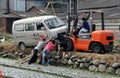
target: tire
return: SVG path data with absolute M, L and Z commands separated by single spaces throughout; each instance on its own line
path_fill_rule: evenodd
M 26 45 L 24 43 L 20 43 L 19 46 L 20 50 L 24 51 L 26 49 Z
M 73 51 L 74 49 L 74 47 L 72 39 L 68 38 L 67 41 L 67 51 Z
M 103 54 L 105 53 L 103 49 L 103 45 L 99 43 L 92 43 L 91 46 L 91 48 L 90 48 L 92 52 Z

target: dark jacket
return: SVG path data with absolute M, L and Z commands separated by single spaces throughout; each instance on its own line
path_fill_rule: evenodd
M 90 30 L 89 25 L 90 24 L 86 21 L 83 21 L 82 26 L 83 27 L 89 31 Z

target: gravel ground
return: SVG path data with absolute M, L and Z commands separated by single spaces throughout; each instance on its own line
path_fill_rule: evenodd
M 17 60 L 6 59 L 0 58 L 0 69 L 2 69 L 4 75 L 7 76 L 13 77 L 16 78 L 65 78 L 63 77 L 67 78 L 65 77 L 70 78 L 120 78 L 119 76 L 111 75 L 107 74 L 95 73 L 83 70 L 80 70 L 68 68 L 62 67 L 48 66 L 44 66 L 36 64 L 34 64 L 28 65 L 27 63 L 21 64 L 19 64 L 15 61 Z M 44 72 L 46 73 L 43 73 Z
M 5 74 L 3 75 L 13 78 L 63 78 L 65 77 L 56 76 L 58 75 L 53 75 L 45 73 L 35 71 L 22 69 L 18 69 L 4 66 L 0 66 L 0 68 L 1 68 L 3 73 Z

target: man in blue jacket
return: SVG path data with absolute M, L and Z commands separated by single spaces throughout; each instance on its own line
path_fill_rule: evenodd
M 85 33 L 90 31 L 89 24 L 90 23 L 88 23 L 86 18 L 82 18 L 82 23 L 81 28 L 78 34 L 78 38 L 81 34 L 81 33 Z

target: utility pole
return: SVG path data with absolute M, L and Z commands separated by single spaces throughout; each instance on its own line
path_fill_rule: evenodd
M 68 18 L 67 22 L 68 20 L 68 33 L 70 34 L 71 21 L 72 20 L 71 17 L 71 0 L 67 0 L 67 4 L 68 2 L 67 7 Z
M 27 10 L 27 0 L 25 0 L 25 13 Z
M 74 2 L 73 6 L 74 4 L 74 26 L 73 24 L 75 30 L 77 28 L 78 18 L 78 0 L 74 0 L 73 2 Z
M 10 0 L 6 0 L 6 14 L 10 12 L 9 1 Z
M 106 29 L 104 27 L 104 13 L 102 11 L 101 15 L 101 19 L 102 21 L 101 20 L 102 24 L 102 30 Z

